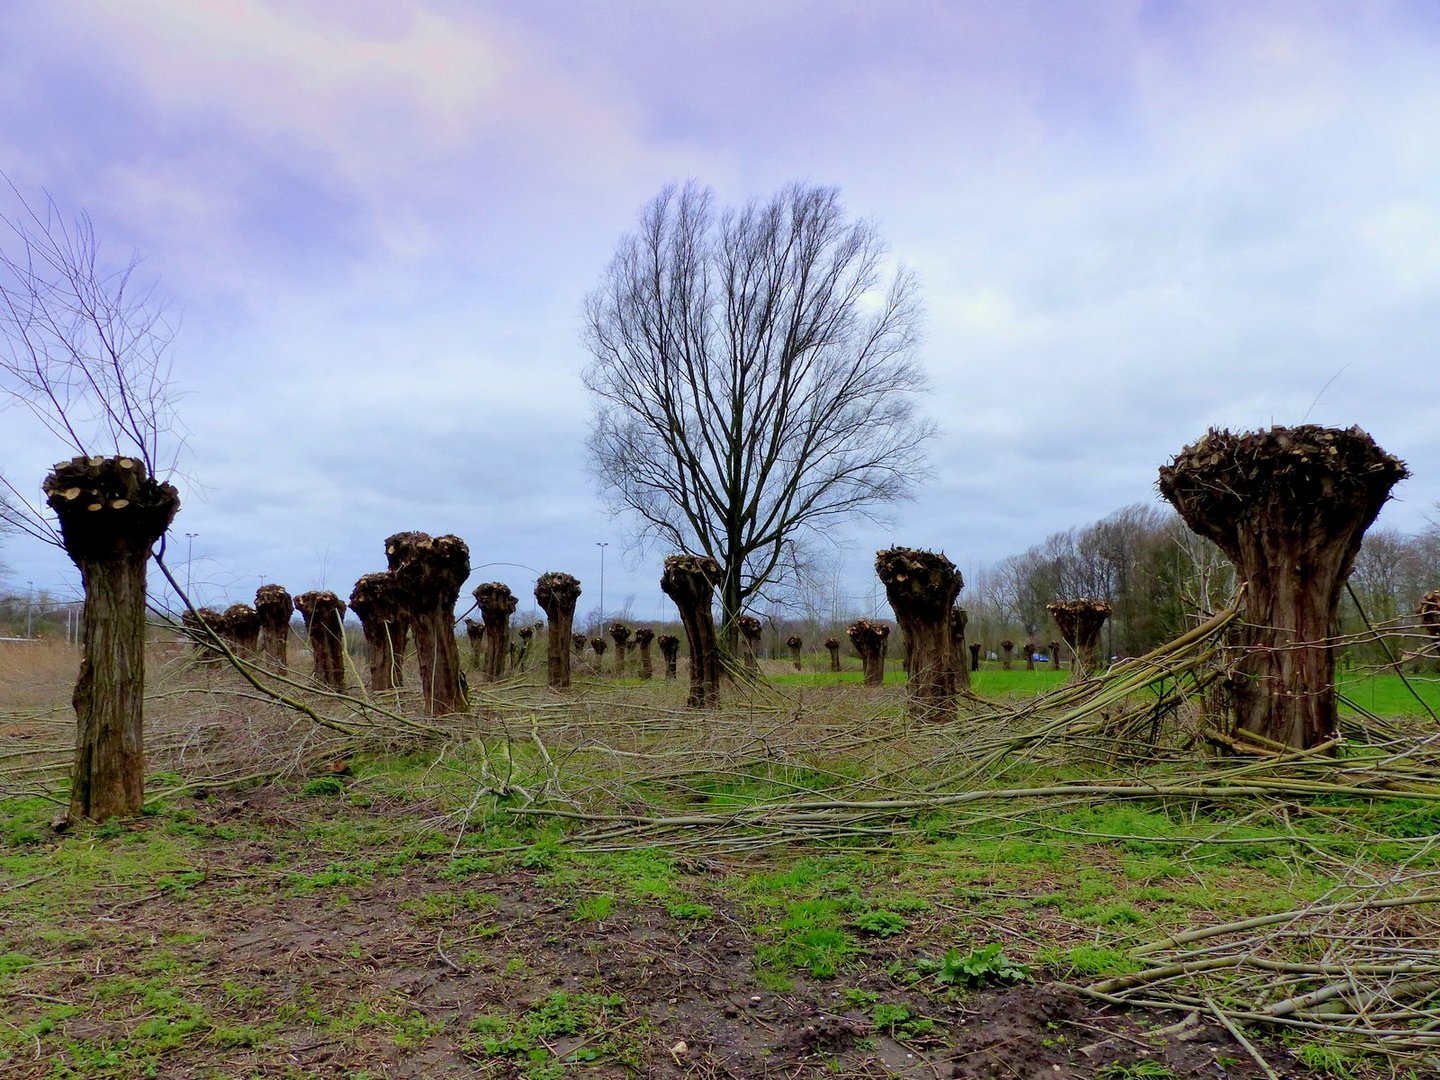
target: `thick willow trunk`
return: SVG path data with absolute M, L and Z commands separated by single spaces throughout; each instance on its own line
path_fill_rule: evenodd
M 1005 639 L 1000 642 L 1001 658 L 1001 662 L 1002 670 L 1008 671 L 1012 669 L 1012 656 L 1014 645 L 1013 640 Z
M 509 629 L 509 619 L 519 603 L 507 585 L 499 582 L 488 582 L 477 586 L 473 592 L 481 611 L 484 623 L 485 649 L 485 662 L 482 674 L 487 682 L 496 682 L 504 677 L 507 664 Z
M 791 654 L 793 668 L 797 671 L 802 670 L 802 664 L 801 653 L 803 646 L 803 642 L 801 638 L 792 634 L 786 639 L 786 644 Z
M 402 615 L 402 606 L 393 574 L 389 570 L 363 575 L 356 583 L 350 596 L 350 607 L 360 621 L 368 652 L 368 685 L 372 694 L 391 691 L 402 685 L 401 664 L 409 631 Z
M 608 631 L 615 644 L 615 676 L 622 679 L 626 673 L 627 663 L 628 645 L 631 634 L 631 629 L 620 621 L 611 624 Z
M 422 696 L 428 716 L 440 716 L 466 711 L 469 706 L 462 677 L 458 643 L 455 632 L 455 606 L 470 569 L 469 548 L 461 538 L 450 534 L 433 537 L 419 531 L 394 534 L 385 542 L 388 567 L 395 580 L 397 602 L 403 618 L 413 633 Z
M 347 606 L 334 592 L 318 590 L 299 594 L 294 601 L 304 620 L 311 648 L 314 678 L 320 684 L 334 690 L 345 690 L 343 619 Z
M 1214 541 L 1231 560 L 1245 585 L 1241 656 L 1231 665 L 1235 730 L 1294 749 L 1311 749 L 1332 739 L 1337 727 L 1331 635 L 1341 592 L 1365 533 L 1398 481 L 1409 475 L 1403 462 L 1381 450 L 1363 430 L 1302 426 L 1241 434 L 1212 430 L 1160 470 L 1159 488 L 1193 530 Z
M 690 652 L 690 693 L 686 703 L 693 708 L 713 708 L 718 706 L 719 654 L 715 635 L 712 608 L 714 589 L 720 575 L 718 564 L 711 558 L 699 556 L 673 555 L 666 558 L 661 580 L 662 590 L 676 603 L 687 638 Z
M 673 635 L 666 634 L 659 637 L 658 642 L 665 665 L 665 678 L 670 681 L 677 678 L 679 639 Z
M 262 660 L 279 672 L 285 672 L 288 667 L 288 647 L 291 617 L 294 611 L 293 598 L 283 586 L 268 584 L 257 589 L 254 607 L 259 622 L 258 651 Z
M 840 646 L 839 640 L 834 638 L 829 638 L 823 643 L 828 652 L 830 657 L 830 672 L 835 673 L 841 671 Z
M 971 643 L 968 647 L 971 657 L 970 670 L 977 673 L 980 669 L 980 659 L 982 651 L 982 645 L 979 643 Z
M 178 509 L 180 500 L 174 486 L 151 479 L 140 461 L 125 457 L 80 457 L 56 465 L 43 484 L 47 502 L 59 519 L 63 547 L 80 572 L 85 593 L 80 672 L 71 700 L 77 717 L 76 743 L 67 820 L 73 822 L 139 814 L 143 803 L 145 772 L 143 725 L 147 565 L 152 545 L 165 532 Z
M 886 646 L 890 630 L 888 625 L 860 618 L 847 628 L 847 634 L 861 659 L 863 683 L 867 686 L 883 686 Z
M 638 677 L 643 680 L 653 680 L 653 660 L 651 650 L 651 646 L 655 636 L 653 629 L 645 626 L 635 631 L 634 639 L 638 650 Z
M 1084 598 L 1051 603 L 1046 607 L 1072 654 L 1070 682 L 1086 680 L 1099 669 L 1099 641 L 1102 628 L 1111 611 L 1109 604 L 1101 600 Z
M 964 608 L 954 607 L 951 613 L 951 663 L 957 690 L 969 691 L 971 685 L 970 670 L 966 657 L 967 651 L 965 638 L 968 621 L 968 613 Z
M 951 651 L 951 613 L 964 582 L 960 573 L 943 553 L 894 547 L 877 553 L 876 570 L 905 637 L 909 661 L 908 691 L 913 714 L 926 719 L 942 720 L 954 718 L 956 689 Z
M 763 629 L 759 619 L 750 615 L 740 615 L 736 619 L 737 628 L 739 633 L 743 667 L 753 674 L 758 674 L 759 669 L 757 648 Z
M 1051 641 L 1048 643 L 1050 652 L 1050 662 L 1052 669 L 1057 671 L 1061 669 L 1061 660 L 1060 653 L 1061 643 L 1057 641 Z
M 546 615 L 548 628 L 547 649 L 547 685 L 554 689 L 568 688 L 571 684 L 571 656 L 583 649 L 584 635 L 573 635 L 573 619 L 581 589 L 579 580 L 572 575 L 560 572 L 549 572 L 540 576 L 534 590 L 536 600 Z

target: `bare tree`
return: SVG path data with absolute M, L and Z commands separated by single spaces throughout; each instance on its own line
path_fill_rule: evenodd
M 927 380 L 913 359 L 921 316 L 914 275 L 902 268 L 886 274 L 884 246 L 872 222 L 847 220 L 836 189 L 794 184 L 767 200 L 717 212 L 712 191 L 693 183 L 667 188 L 643 210 L 637 229 L 624 237 L 599 286 L 584 303 L 584 339 L 594 359 L 583 376 L 597 406 L 589 446 L 593 466 L 615 508 L 639 516 L 639 537 L 717 560 L 721 571 L 720 592 L 726 632 L 733 644 L 735 620 L 751 595 L 794 574 L 793 545 L 853 514 L 874 518 L 883 505 L 909 496 L 924 471 L 924 446 L 935 430 L 916 410 Z
M 146 576 L 152 546 L 163 537 L 179 505 L 178 492 L 166 479 L 172 467 L 173 426 L 165 352 L 172 336 L 152 292 L 136 284 L 134 259 L 114 267 L 104 261 L 89 218 L 67 222 L 49 200 L 37 211 L 10 185 L 18 210 L 0 217 L 0 397 L 25 405 L 58 442 L 79 456 L 57 465 L 44 482 L 45 501 L 60 523 L 58 532 L 38 508 L 6 481 L 0 516 L 37 539 L 62 546 L 80 571 L 85 593 L 81 667 L 73 699 L 78 723 L 67 821 L 136 814 L 141 810 L 144 779 L 143 707 Z

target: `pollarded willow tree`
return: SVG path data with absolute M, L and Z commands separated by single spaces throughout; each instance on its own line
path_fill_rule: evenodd
M 504 582 L 484 582 L 472 591 L 483 617 L 483 632 L 486 647 L 483 674 L 486 681 L 496 682 L 505 676 L 509 630 L 509 619 L 518 606 L 518 600 Z
M 113 265 L 103 258 L 90 220 L 83 215 L 68 223 L 51 201 L 37 211 L 9 184 L 15 211 L 0 214 L 0 404 L 21 403 L 59 444 L 79 456 L 56 465 L 43 484 L 44 502 L 59 521 L 58 532 L 41 508 L 5 480 L 0 517 L 35 538 L 62 548 L 79 569 L 85 596 L 80 670 L 73 698 L 78 723 L 67 822 L 139 813 L 145 769 L 143 722 L 145 616 L 148 560 L 179 509 L 179 495 L 166 478 L 173 468 L 173 424 L 166 353 L 172 337 L 154 293 L 134 280 L 135 260 Z
M 1086 680 L 1099 669 L 1099 646 L 1101 630 L 1112 609 L 1108 602 L 1092 598 L 1080 598 L 1053 602 L 1047 606 L 1047 611 L 1059 630 L 1072 655 L 1070 681 L 1076 682 Z
M 258 650 L 261 657 L 280 672 L 286 671 L 288 664 L 288 643 L 291 617 L 294 611 L 293 598 L 283 586 L 271 583 L 260 586 L 255 595 L 254 609 L 259 623 Z
M 1244 585 L 1242 647 L 1232 682 L 1235 729 L 1293 749 L 1310 749 L 1330 739 L 1335 732 L 1334 655 L 1330 639 L 1342 590 L 1364 536 L 1396 484 L 1409 474 L 1403 462 L 1382 450 L 1364 430 L 1302 425 L 1239 434 L 1213 429 L 1160 469 L 1159 488 L 1193 530 L 1214 542 L 1230 559 Z
M 343 621 L 347 606 L 334 592 L 327 590 L 311 590 L 294 597 L 295 608 L 301 613 L 311 646 L 314 679 L 319 683 L 331 689 L 343 691 L 345 686 Z
M 643 210 L 636 230 L 623 237 L 600 285 L 584 302 L 584 338 L 593 358 L 583 377 L 596 405 L 589 445 L 592 464 L 615 509 L 636 514 L 640 537 L 717 561 L 723 621 L 733 651 L 737 620 L 749 598 L 794 574 L 793 544 L 854 514 L 874 518 L 885 505 L 909 496 L 925 469 L 924 446 L 935 430 L 916 410 L 927 381 L 914 358 L 921 315 L 916 280 L 906 268 L 887 269 L 885 247 L 873 222 L 848 220 L 835 188 L 796 184 L 737 209 L 717 210 L 712 191 L 693 183 L 668 187 Z
M 740 639 L 742 661 L 745 669 L 753 674 L 759 671 L 757 646 L 762 636 L 763 626 L 759 619 L 749 614 L 742 614 L 735 618 Z
M 913 712 L 930 720 L 954 717 L 956 687 L 952 654 L 952 611 L 963 584 L 962 574 L 943 553 L 898 547 L 877 552 L 875 567 L 905 637 L 909 653 L 908 689 Z
M 389 572 L 393 575 L 401 617 L 409 627 L 415 642 L 417 666 L 423 700 L 429 715 L 440 716 L 468 710 L 455 631 L 455 604 L 470 569 L 469 546 L 452 533 L 433 537 L 420 531 L 397 533 L 387 538 L 385 548 Z
M 686 702 L 691 708 L 717 707 L 720 663 L 712 610 L 714 591 L 720 568 L 714 559 L 685 555 L 671 555 L 665 559 L 660 588 L 676 603 L 686 635 L 690 653 L 690 693 Z
M 563 689 L 571 686 L 571 651 L 579 652 L 583 649 L 584 635 L 572 635 L 575 608 L 582 591 L 579 579 L 567 573 L 553 571 L 540 575 L 534 589 L 535 599 L 546 615 L 548 623 L 547 656 L 547 683 L 551 688 Z
M 847 634 L 861 659 L 864 686 L 883 686 L 886 644 L 891 629 L 888 625 L 861 618 L 852 623 L 847 629 Z
M 385 693 L 403 685 L 401 663 L 406 647 L 408 628 L 394 575 L 388 570 L 362 575 L 355 583 L 350 598 L 350 610 L 359 618 L 368 650 L 368 684 L 371 693 Z

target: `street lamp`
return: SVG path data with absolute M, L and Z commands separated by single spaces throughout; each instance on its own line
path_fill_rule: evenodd
M 27 581 L 27 600 L 26 623 L 26 637 L 29 638 L 33 636 L 32 628 L 33 626 L 32 616 L 33 612 L 33 581 Z
M 600 619 L 603 627 L 605 617 L 604 586 L 605 548 L 608 547 L 608 542 L 596 542 L 596 546 L 600 548 Z
M 186 585 L 186 597 L 188 601 L 191 590 L 191 584 L 192 582 L 191 571 L 193 559 L 193 539 L 199 534 L 196 532 L 187 532 L 185 535 L 187 539 Z

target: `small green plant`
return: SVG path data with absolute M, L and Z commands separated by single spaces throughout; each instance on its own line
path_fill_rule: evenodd
M 703 921 L 712 917 L 714 913 L 711 907 L 703 903 L 691 901 L 678 901 L 667 905 L 667 912 L 672 918 Z
M 870 910 L 861 913 L 854 918 L 853 925 L 861 933 L 876 937 L 887 938 L 903 932 L 908 926 L 908 920 L 895 912 L 884 910 Z
M 1132 1063 L 1113 1063 L 1102 1066 L 1096 1073 L 1096 1080 L 1178 1080 L 1175 1073 L 1167 1066 L 1152 1059 L 1142 1059 Z
M 346 786 L 345 780 L 337 775 L 327 775 L 309 780 L 302 787 L 300 793 L 302 797 L 313 797 L 332 796 L 344 793 Z
M 963 955 L 958 948 L 950 948 L 939 961 L 922 958 L 916 962 L 916 968 L 924 975 L 929 975 L 940 985 L 961 988 L 973 988 L 996 982 L 1019 982 L 1030 978 L 1030 967 L 1006 956 L 1000 943 L 996 942 Z
M 575 906 L 575 919 L 582 921 L 592 921 L 598 923 L 602 922 L 611 915 L 614 907 L 615 900 L 614 896 L 608 893 L 601 893 L 596 895 L 582 898 Z
M 906 1006 L 894 1004 L 876 1003 L 871 1010 L 871 1018 L 876 1030 L 883 1032 L 902 1042 L 912 1041 L 934 1033 L 935 1025 L 933 1020 L 913 1014 Z

